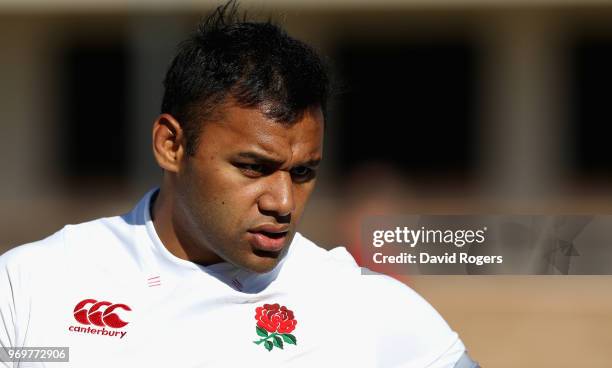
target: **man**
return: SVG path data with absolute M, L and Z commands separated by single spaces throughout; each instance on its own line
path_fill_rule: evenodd
M 328 78 L 317 53 L 270 23 L 238 22 L 234 2 L 218 9 L 180 49 L 166 75 L 162 113 L 153 126 L 153 153 L 164 174 L 160 189 L 149 192 L 129 214 L 65 227 L 47 239 L 11 250 L 1 257 L 0 342 L 3 347 L 69 347 L 69 365 L 77 367 L 107 366 L 196 367 L 474 367 L 462 343 L 430 305 L 404 285 L 382 275 L 364 276 L 345 249 L 322 250 L 295 231 L 315 183 L 318 165 L 321 160 Z M 23 360 L 14 366 L 45 366 L 44 362 L 28 363 Z

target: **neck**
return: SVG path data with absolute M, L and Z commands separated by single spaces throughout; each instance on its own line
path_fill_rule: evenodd
M 219 264 L 222 260 L 216 254 L 212 260 L 210 255 L 202 255 L 201 252 L 191 251 L 189 250 L 198 248 L 185 246 L 190 242 L 181 241 L 182 237 L 176 234 L 181 234 L 181 229 L 177 227 L 175 223 L 176 217 L 174 214 L 176 205 L 172 196 L 173 190 L 167 186 L 162 186 L 153 200 L 150 209 L 151 218 L 157 234 L 163 245 L 170 253 L 179 258 L 193 262 L 205 266 L 217 265 L 210 268 L 213 275 L 237 290 L 249 293 L 256 293 L 266 288 L 276 278 L 280 268 L 278 267 L 268 273 L 262 275 L 236 268 L 236 267 L 229 264 Z
M 182 259 L 189 260 L 188 255 L 178 238 L 172 219 L 173 209 L 173 200 L 169 193 L 170 191 L 163 184 L 158 192 L 151 208 L 151 217 L 156 231 L 163 245 L 175 256 Z
M 179 258 L 193 262 L 205 266 L 209 266 L 223 261 L 220 257 L 210 251 L 202 249 L 191 238 L 191 232 L 187 230 L 188 226 L 185 221 L 181 221 L 180 211 L 177 210 L 177 205 L 172 195 L 174 191 L 171 184 L 165 179 L 155 199 L 152 207 L 151 216 L 155 229 L 162 243 L 170 253 Z

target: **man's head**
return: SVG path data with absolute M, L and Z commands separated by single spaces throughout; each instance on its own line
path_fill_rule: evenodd
M 308 107 L 319 106 L 325 112 L 328 90 L 328 78 L 320 58 L 312 49 L 303 43 L 290 37 L 282 30 L 270 22 L 264 23 L 240 22 L 235 2 L 231 2 L 217 10 L 199 26 L 198 31 L 182 44 L 168 71 L 164 82 L 165 88 L 161 112 L 174 116 L 181 124 L 186 136 L 188 154 L 193 154 L 197 146 L 202 123 L 213 118 L 224 100 L 232 98 L 240 107 L 260 109 L 271 119 L 280 123 L 293 123 Z
M 323 124 L 328 90 L 328 79 L 321 60 L 310 47 L 290 37 L 272 23 L 238 22 L 234 3 L 220 8 L 200 26 L 198 32 L 182 44 L 166 75 L 162 113 L 156 122 L 153 133 L 155 157 L 165 171 L 161 194 L 169 199 L 166 210 L 171 212 L 172 229 L 187 258 L 205 265 L 225 261 L 256 272 L 270 271 L 286 253 L 307 200 L 314 187 L 317 166 L 322 157 Z

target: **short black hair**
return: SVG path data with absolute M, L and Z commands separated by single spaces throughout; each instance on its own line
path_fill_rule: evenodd
M 170 114 L 178 120 L 185 134 L 187 155 L 194 155 L 197 145 L 202 123 L 210 118 L 220 104 L 230 98 L 241 107 L 257 107 L 272 120 L 282 123 L 290 124 L 298 120 L 308 108 L 320 106 L 325 115 L 329 90 L 329 79 L 327 69 L 321 57 L 308 45 L 291 37 L 278 26 L 270 22 L 251 22 L 239 16 L 237 2 L 232 0 L 220 7 L 202 21 L 193 35 L 179 45 L 179 49 L 168 70 L 164 82 L 165 89 L 162 103 L 161 112 Z

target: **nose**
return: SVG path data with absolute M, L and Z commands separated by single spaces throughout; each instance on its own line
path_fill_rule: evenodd
M 261 212 L 281 217 L 288 217 L 295 209 L 295 205 L 293 191 L 293 182 L 289 172 L 279 170 L 268 177 L 264 194 L 259 198 L 258 205 Z

